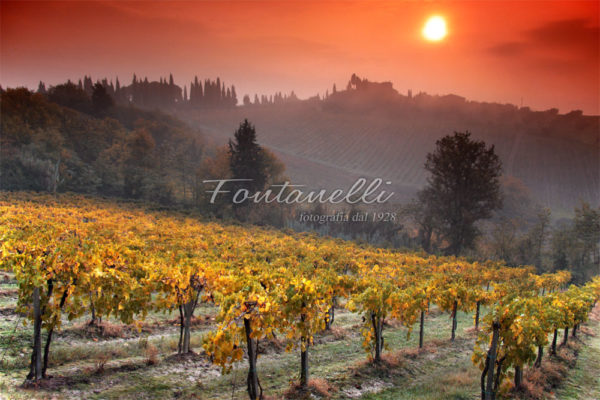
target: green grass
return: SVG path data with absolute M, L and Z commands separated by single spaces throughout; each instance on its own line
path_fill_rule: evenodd
M 561 387 L 556 394 L 558 399 L 565 400 L 577 400 L 600 399 L 600 338 L 599 325 L 598 321 L 590 321 L 587 326 L 593 329 L 595 336 L 590 335 L 587 339 L 587 345 L 581 347 L 575 367 L 570 371 L 569 375 Z M 587 336 L 582 332 L 578 336 Z
M 49 373 L 56 377 L 65 377 L 68 382 L 45 390 L 27 391 L 18 387 L 26 374 L 31 327 L 18 327 L 13 339 L 9 339 L 17 317 L 13 315 L 0 321 L 0 344 L 9 354 L 0 370 L 0 399 L 80 399 L 162 399 L 167 398 L 246 399 L 245 383 L 247 370 L 245 362 L 238 363 L 230 374 L 224 375 L 204 356 L 201 347 L 203 334 L 212 327 L 206 323 L 193 329 L 192 347 L 199 355 L 185 360 L 174 359 L 178 336 L 178 326 L 165 323 L 177 315 L 151 314 L 152 332 L 130 333 L 123 339 L 107 339 L 87 336 L 77 331 L 85 320 L 66 322 L 52 347 Z M 473 319 L 471 314 L 458 313 L 457 341 L 450 342 L 450 317 L 433 309 L 426 321 L 425 349 L 418 351 L 418 331 L 407 338 L 407 329 L 397 325 L 384 326 L 385 347 L 383 366 L 377 367 L 367 361 L 360 334 L 361 316 L 339 309 L 333 330 L 315 338 L 315 345 L 309 348 L 311 378 L 324 378 L 334 389 L 332 399 L 362 398 L 367 399 L 476 399 L 479 392 L 479 371 L 470 360 L 475 336 L 472 330 Z M 267 344 L 268 353 L 259 355 L 258 372 L 265 394 L 278 398 L 298 379 L 300 360 L 299 350 L 287 353 Z M 600 369 L 600 343 L 596 337 L 589 348 L 583 347 L 581 361 L 573 371 L 559 398 L 582 399 L 587 397 L 575 397 L 582 387 L 591 388 L 585 394 L 597 395 L 597 377 L 593 374 Z M 157 350 L 158 363 L 152 366 L 147 363 L 150 348 Z M 215 307 L 203 306 L 196 315 L 214 315 Z M 589 327 L 598 331 L 597 324 Z
M 63 330 L 59 332 L 51 350 L 50 371 L 51 375 L 70 377 L 73 382 L 62 389 L 37 392 L 63 398 L 76 398 L 83 391 L 91 398 L 117 399 L 140 398 L 140 388 L 145 387 L 143 398 L 162 398 L 176 395 L 183 398 L 191 397 L 200 392 L 205 399 L 232 398 L 245 400 L 245 363 L 239 363 L 230 375 L 223 375 L 204 358 L 189 361 L 182 367 L 181 362 L 166 359 L 176 351 L 178 332 L 177 325 L 160 326 L 156 332 L 132 338 L 94 341 L 90 338 L 73 334 L 74 330 L 83 321 L 65 322 Z M 348 371 L 351 366 L 363 363 L 368 358 L 361 345 L 362 339 L 359 332 L 360 316 L 339 309 L 334 329 L 337 335 L 330 333 L 316 339 L 315 347 L 310 347 L 311 376 L 325 378 L 336 386 L 355 385 L 355 378 L 349 375 Z M 299 364 L 299 354 L 297 350 L 290 353 L 270 351 L 259 357 L 258 366 L 262 385 L 266 393 L 281 394 L 297 379 Z M 29 352 L 30 328 L 19 327 L 16 333 L 19 342 L 10 341 L 2 342 L 13 356 L 5 364 L 0 375 L 0 381 L 12 396 L 19 397 L 21 392 L 13 386 L 25 376 Z M 406 328 L 387 326 L 384 333 L 387 348 L 391 351 L 403 348 L 416 347 L 418 338 L 413 334 L 407 341 Z M 449 338 L 450 319 L 444 313 L 427 318 L 426 340 Z M 201 352 L 202 335 L 211 327 L 204 325 L 193 330 L 192 345 L 196 352 Z M 146 365 L 148 343 L 158 350 L 159 365 L 153 366 Z M 461 314 L 459 318 L 458 335 L 467 335 L 463 330 L 473 322 L 471 316 Z M 7 335 L 14 323 L 0 323 L 0 340 Z M 156 322 L 172 319 L 173 315 L 156 314 L 150 317 Z M 200 314 L 214 314 L 214 307 L 201 307 Z M 104 372 L 99 374 L 94 373 L 101 361 L 105 361 Z

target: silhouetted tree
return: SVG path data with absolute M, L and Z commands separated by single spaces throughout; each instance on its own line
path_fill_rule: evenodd
M 238 101 L 237 99 L 237 95 L 236 91 L 235 86 L 232 85 L 231 88 L 231 104 L 232 106 L 236 106 Z
M 479 220 L 491 217 L 493 211 L 501 207 L 500 184 L 501 163 L 494 151 L 494 146 L 487 148 L 485 142 L 472 140 L 469 132 L 455 132 L 454 135 L 448 135 L 437 141 L 435 151 L 427 155 L 425 168 L 430 174 L 427 187 L 420 193 L 420 199 L 426 202 L 427 217 L 432 219 L 435 229 L 447 243 L 445 251 L 449 254 L 460 254 L 464 249 L 472 247 L 479 232 L 475 224 Z
M 45 95 L 47 93 L 45 85 L 42 81 L 40 81 L 38 87 L 37 93 L 43 94 Z
M 107 92 L 106 88 L 100 83 L 96 83 L 94 86 L 92 96 L 92 103 L 94 111 L 97 115 L 104 114 L 108 109 L 114 105 L 114 101 L 110 95 Z
M 257 142 L 255 128 L 246 119 L 239 127 L 234 134 L 234 140 L 229 140 L 229 150 L 231 174 L 233 179 L 248 179 L 249 181 L 238 182 L 233 185 L 232 196 L 240 189 L 247 189 L 251 194 L 264 188 L 267 181 L 267 175 L 265 170 L 263 150 Z M 235 207 L 240 205 L 233 204 Z
M 89 113 L 91 108 L 91 102 L 89 97 L 83 90 L 79 89 L 76 85 L 69 81 L 69 82 L 51 88 L 48 92 L 48 96 L 49 100 L 56 103 L 82 112 Z

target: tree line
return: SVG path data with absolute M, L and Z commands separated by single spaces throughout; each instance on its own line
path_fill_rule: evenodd
M 228 86 L 218 76 L 215 80 L 207 79 L 201 80 L 196 76 L 189 84 L 182 87 L 174 83 L 174 79 L 171 73 L 168 78 L 160 77 L 158 81 L 151 81 L 146 77 L 142 79 L 134 74 L 131 83 L 123 86 L 117 76 L 114 83 L 106 78 L 93 81 L 91 77 L 86 75 L 76 83 L 69 80 L 65 83 L 49 87 L 41 80 L 38 85 L 37 93 L 56 97 L 65 96 L 73 97 L 86 95 L 91 98 L 96 91 L 103 90 L 117 105 L 131 105 L 146 109 L 164 109 L 168 110 L 177 109 L 226 108 L 238 106 L 238 96 L 234 85 Z M 255 94 L 252 101 L 249 95 L 243 96 L 242 104 L 247 106 L 252 105 L 263 105 L 284 103 L 299 100 L 293 91 L 289 94 L 278 92 L 271 96 Z
M 134 73 L 132 81 L 129 85 L 122 85 L 117 77 L 115 83 L 105 78 L 94 83 L 90 76 L 85 76 L 76 83 L 69 81 L 63 84 L 47 88 L 45 83 L 39 82 L 37 93 L 48 94 L 64 91 L 71 93 L 77 90 L 91 97 L 100 85 L 108 95 L 113 98 L 115 103 L 122 105 L 131 105 L 142 108 L 148 108 L 171 109 L 176 107 L 215 108 L 236 106 L 238 102 L 236 90 L 234 85 L 228 86 L 218 77 L 214 80 L 206 79 L 202 83 L 196 76 L 189 86 L 189 93 L 186 85 L 182 88 L 174 83 L 174 79 L 171 73 L 168 78 L 159 77 L 159 81 L 150 81 L 146 76 L 143 80 Z

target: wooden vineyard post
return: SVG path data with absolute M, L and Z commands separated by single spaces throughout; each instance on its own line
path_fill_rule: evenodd
M 424 326 L 425 312 L 423 309 L 421 312 L 420 319 L 420 323 L 419 342 L 419 348 L 423 348 L 424 336 Z

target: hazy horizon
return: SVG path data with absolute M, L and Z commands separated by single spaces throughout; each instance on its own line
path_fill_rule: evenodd
M 293 91 L 302 99 L 323 93 L 335 84 L 342 90 L 353 72 L 372 81 L 391 81 L 400 93 L 423 91 L 432 95 L 456 94 L 474 101 L 522 104 L 536 110 L 558 108 L 562 114 L 578 108 L 586 114 L 600 115 L 599 2 L 425 2 L 343 2 L 309 3 L 287 2 L 23 2 L 1 1 L 0 84 L 4 87 L 24 86 L 35 90 L 39 81 L 53 85 L 91 75 L 94 80 L 119 77 L 121 84 L 130 84 L 133 74 L 155 80 L 173 74 L 176 84 L 187 87 L 196 74 L 200 79 L 220 77 L 227 85 L 235 84 L 238 96 Z M 448 22 L 448 37 L 433 44 L 423 39 L 420 28 L 431 15 L 442 15 Z
M 529 105 L 524 102 L 522 105 L 515 102 L 503 102 L 491 99 L 489 100 L 484 100 L 469 98 L 458 92 L 448 93 L 434 93 L 422 91 L 427 95 L 436 96 L 457 95 L 465 98 L 467 102 L 510 104 L 519 107 L 528 107 L 533 111 L 545 111 L 551 108 L 558 108 L 560 114 L 566 114 L 574 110 L 560 109 L 558 107 L 540 108 L 536 108 Z M 302 96 L 298 96 L 300 100 L 305 100 L 317 95 L 323 96 L 327 90 L 330 95 L 333 84 L 335 83 L 338 91 L 346 89 L 347 82 L 335 82 L 327 88 L 318 92 Z M 111 83 L 115 84 L 117 77 L 122 87 L 130 85 L 133 78 L 134 73 L 131 73 L 131 79 L 123 79 L 117 76 L 113 78 L 106 76 L 91 77 L 94 83 L 101 80 L 106 79 Z M 242 97 L 247 94 L 253 100 L 256 93 L 258 96 L 265 95 L 269 96 L 275 94 L 275 92 L 238 93 L 237 106 L 243 106 Z M 43 82 L 47 88 L 66 83 L 69 79 L 72 83 L 77 84 L 79 80 L 85 77 L 78 77 L 68 78 L 62 81 L 54 82 Z M 39 81 L 31 86 L 26 85 L 6 86 L 0 84 L 4 89 L 9 88 L 23 87 L 35 92 L 38 88 Z M 161 79 L 169 78 L 168 74 L 156 77 L 137 76 L 138 80 L 148 78 L 148 82 L 157 82 Z M 185 86 L 188 93 L 190 89 L 190 82 L 179 82 L 174 76 L 174 84 L 179 86 L 182 90 Z M 403 91 L 396 87 L 395 82 L 392 82 L 394 88 L 402 95 L 406 96 L 409 89 Z M 205 78 L 212 81 L 218 77 L 210 77 L 198 76 L 199 80 L 204 81 Z M 382 81 L 371 77 L 363 77 L 372 82 L 380 82 Z M 583 112 L 584 115 L 595 116 L 600 116 L 600 110 L 595 114 Z M 289 94 L 293 91 L 297 96 L 300 91 L 293 89 L 282 94 Z M 233 84 L 237 89 L 238 85 L 234 82 L 223 81 L 229 86 Z M 411 90 L 413 96 L 420 92 Z M 280 90 L 275 91 L 280 93 Z

